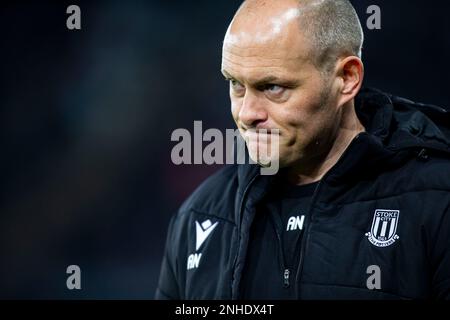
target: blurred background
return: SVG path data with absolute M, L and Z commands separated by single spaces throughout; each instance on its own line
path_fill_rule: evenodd
M 203 180 L 220 167 L 203 165 L 173 165 L 169 156 L 175 143 L 170 140 L 172 131 L 179 127 L 193 131 L 193 120 L 203 120 L 203 128 L 235 128 L 229 110 L 227 85 L 220 74 L 221 44 L 228 24 L 241 0 L 155 1 L 6 1 L 1 4 L 0 29 L 0 85 L 0 299 L 152 299 L 156 287 L 169 219 L 183 201 Z M 354 4 L 362 20 L 366 37 L 363 56 L 366 68 L 365 84 L 418 101 L 449 108 L 450 6 L 446 1 L 377 0 L 354 0 Z M 372 4 L 380 5 L 383 29 L 370 31 L 366 28 L 367 7 Z M 66 28 L 66 7 L 76 3 L 81 9 L 81 30 L 71 31 Z M 66 268 L 71 264 L 80 265 L 82 290 L 68 290 Z

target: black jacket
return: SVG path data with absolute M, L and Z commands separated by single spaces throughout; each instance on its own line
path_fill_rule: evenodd
M 302 239 L 300 257 L 295 276 L 294 288 L 298 299 L 393 299 L 450 298 L 450 112 L 435 106 L 421 104 L 366 88 L 356 98 L 355 106 L 357 114 L 366 129 L 354 139 L 336 164 L 321 180 L 314 194 Z M 255 214 L 255 207 L 270 187 L 273 177 L 261 176 L 257 165 L 238 165 L 226 167 L 208 179 L 190 196 L 171 220 L 156 298 L 165 299 L 239 299 L 242 273 L 246 260 L 250 228 Z M 381 273 L 381 289 L 368 290 L 367 281 L 369 276 L 367 268 L 372 265 L 379 266 Z M 387 215 L 384 239 L 380 237 L 380 225 L 375 229 L 376 216 Z

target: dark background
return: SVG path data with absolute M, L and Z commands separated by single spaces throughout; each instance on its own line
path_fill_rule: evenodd
M 169 218 L 199 183 L 216 170 L 219 166 L 194 165 L 175 166 L 171 163 L 170 152 L 175 143 L 169 139 L 175 128 L 193 129 L 193 120 L 203 120 L 203 128 L 234 128 L 229 109 L 227 85 L 220 73 L 222 39 L 231 18 L 240 4 L 240 0 L 186 1 L 10 1 L 1 3 L 0 30 L 1 97 L 0 105 L 0 298 L 87 298 L 152 299 L 156 286 Z M 354 4 L 362 20 L 366 37 L 363 55 L 366 71 L 365 84 L 418 101 L 449 107 L 450 6 L 444 1 L 410 1 L 406 0 L 362 1 L 354 0 Z M 382 9 L 382 30 L 369 31 L 366 26 L 366 7 L 377 3 Z M 81 7 L 82 31 L 69 31 L 66 27 L 66 7 L 74 3 Z M 82 290 L 67 290 L 66 285 L 66 267 L 72 264 L 81 266 Z

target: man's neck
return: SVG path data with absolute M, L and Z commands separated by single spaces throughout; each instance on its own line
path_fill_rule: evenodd
M 310 159 L 306 162 L 295 166 L 291 168 L 287 171 L 287 179 L 291 184 L 298 185 L 308 184 L 319 181 L 338 161 L 353 139 L 360 133 L 365 131 L 364 127 L 361 123 L 356 114 L 353 103 L 352 103 L 345 107 L 341 122 L 331 142 L 319 156 Z

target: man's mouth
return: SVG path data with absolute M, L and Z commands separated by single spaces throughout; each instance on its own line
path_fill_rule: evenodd
M 248 143 L 248 141 L 264 143 L 270 142 L 271 137 L 275 135 L 279 137 L 280 133 L 278 129 L 249 129 L 244 132 L 244 138 Z

